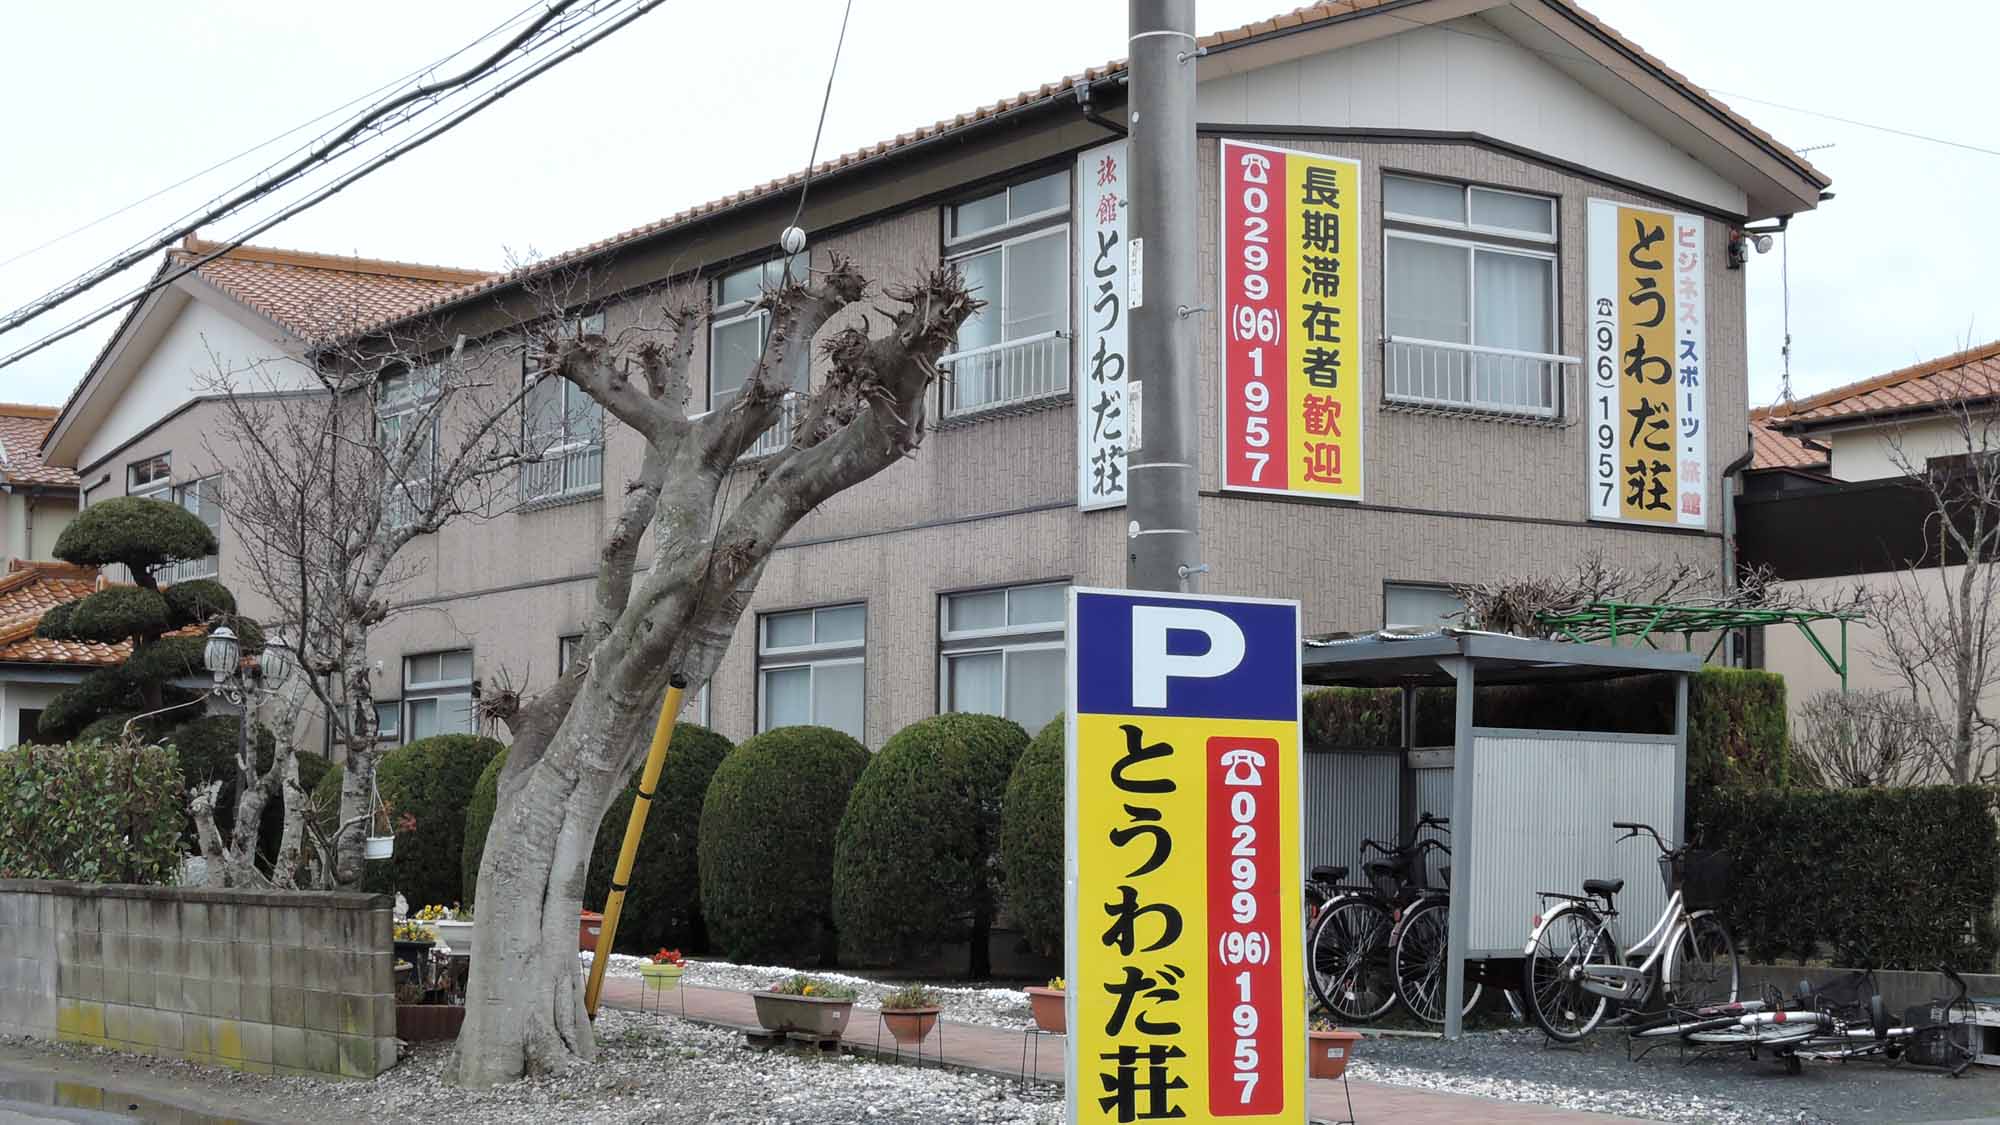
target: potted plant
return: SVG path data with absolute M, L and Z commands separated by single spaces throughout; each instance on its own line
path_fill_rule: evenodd
M 941 1012 L 936 994 L 922 985 L 910 985 L 887 994 L 881 1001 L 881 1017 L 898 1044 L 921 1044 L 938 1022 Z
M 434 927 L 440 940 L 446 945 L 454 956 L 470 957 L 473 953 L 476 931 L 472 908 L 454 904 L 450 909 L 432 904 L 418 913 L 418 919 Z
M 799 1034 L 818 1039 L 838 1038 L 844 1032 L 856 994 L 853 988 L 797 974 L 752 994 L 759 1024 L 765 1029 L 778 1034 Z
M 1337 1029 L 1324 1015 L 1314 1019 L 1308 1032 L 1309 1047 L 1308 1058 L 1309 1075 L 1313 1078 L 1337 1079 L 1342 1077 L 1350 1060 L 1354 1046 L 1362 1038 L 1358 1032 Z
M 579 939 L 579 949 L 583 952 L 593 952 L 597 949 L 598 939 L 602 926 L 603 916 L 599 913 L 583 910 L 580 916 Z
M 427 961 L 429 952 L 436 942 L 436 930 L 417 920 L 405 920 L 396 924 L 393 933 L 394 956 L 397 960 L 406 961 L 419 970 Z
M 661 990 L 677 984 L 685 972 L 686 962 L 680 951 L 663 948 L 640 965 L 640 973 L 648 989 Z
M 1026 989 L 1035 1023 L 1044 1032 L 1065 1033 L 1067 1028 L 1066 1009 L 1066 983 L 1060 976 L 1051 980 L 1046 987 L 1031 986 Z
M 387 802 L 378 798 L 376 811 L 369 832 L 364 841 L 364 859 L 369 860 L 387 860 L 393 857 L 396 830 L 409 831 L 415 828 L 415 817 L 406 812 L 397 822 Z

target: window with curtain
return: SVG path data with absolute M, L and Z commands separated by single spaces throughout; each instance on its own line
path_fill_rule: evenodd
M 1050 583 L 945 595 L 941 600 L 939 625 L 941 710 L 993 714 L 1013 719 L 1033 734 L 1062 710 L 1065 690 L 1064 584 Z
M 809 724 L 832 727 L 860 740 L 864 736 L 866 611 L 864 605 L 852 604 L 762 615 L 759 619 L 758 648 L 759 682 L 757 728 L 760 732 L 778 727 Z
M 1568 361 L 1554 354 L 1558 342 L 1557 234 L 1554 198 L 1392 175 L 1384 177 L 1383 201 L 1385 230 L 1384 319 L 1388 339 L 1385 387 L 1388 400 L 1545 416 L 1560 413 L 1561 371 Z

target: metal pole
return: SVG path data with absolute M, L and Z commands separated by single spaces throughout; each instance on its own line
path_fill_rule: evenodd
M 1197 218 L 1195 109 L 1195 0 L 1131 0 L 1128 9 L 1132 261 L 1130 302 L 1133 378 L 1143 382 L 1142 441 L 1128 465 L 1128 587 L 1167 591 L 1196 589 L 1202 568 L 1199 538 L 1196 357 L 1202 300 L 1196 292 Z
M 1444 1036 L 1453 1040 L 1462 1036 L 1466 954 L 1469 942 L 1469 920 L 1475 892 L 1474 841 L 1474 740 L 1473 733 L 1476 683 L 1474 662 L 1464 655 L 1453 661 L 1456 711 L 1451 823 L 1452 857 L 1452 902 L 1448 917 Z
M 684 697 L 686 679 L 677 673 L 670 676 L 670 685 L 663 702 L 631 812 L 604 911 L 599 935 L 588 976 L 585 997 L 587 1014 L 592 1020 L 596 1015 L 601 988 L 626 892 L 635 863 L 637 849 L 666 757 L 672 734 Z

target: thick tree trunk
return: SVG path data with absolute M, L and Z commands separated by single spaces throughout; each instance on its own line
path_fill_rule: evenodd
M 343 638 L 340 666 L 343 703 L 349 712 L 344 725 L 340 818 L 334 842 L 334 880 L 343 889 L 359 888 L 365 872 L 365 841 L 377 812 L 374 801 L 374 772 L 378 756 L 370 674 L 366 659 L 366 635 L 353 625 L 349 632 L 356 634 Z

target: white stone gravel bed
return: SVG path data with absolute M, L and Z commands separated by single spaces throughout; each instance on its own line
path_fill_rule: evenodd
M 903 986 L 898 982 L 885 982 L 832 971 L 802 970 L 780 966 L 740 965 L 724 961 L 689 959 L 683 982 L 694 986 L 726 990 L 757 991 L 801 971 L 815 978 L 852 987 L 858 992 L 857 1007 L 876 1008 L 884 995 Z M 1014 1029 L 1032 1022 L 1027 996 L 1020 988 L 983 988 L 931 985 L 927 986 L 938 996 L 944 1018 L 956 1022 Z M 606 968 L 607 976 L 637 976 L 644 958 L 613 954 Z M 587 971 L 591 954 L 581 953 L 578 958 Z

